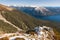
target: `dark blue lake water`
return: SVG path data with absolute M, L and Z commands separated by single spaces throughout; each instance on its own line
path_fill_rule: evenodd
M 46 16 L 41 18 L 41 19 L 46 20 L 47 20 L 53 21 L 60 22 L 60 15 L 55 15 L 53 16 Z

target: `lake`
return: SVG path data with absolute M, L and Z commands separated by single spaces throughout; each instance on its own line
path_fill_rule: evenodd
M 60 15 L 55 15 L 51 16 L 47 16 L 41 17 L 41 19 L 46 20 L 53 21 L 60 22 Z

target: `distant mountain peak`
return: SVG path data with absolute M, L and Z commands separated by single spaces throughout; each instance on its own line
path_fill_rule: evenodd
M 49 10 L 44 7 L 36 7 L 35 10 L 42 10 L 40 11 L 44 10 L 48 11 Z
M 36 11 L 40 11 L 42 14 L 42 15 L 46 16 L 47 15 L 51 15 L 52 12 L 46 8 L 44 7 L 36 7 L 35 9 Z

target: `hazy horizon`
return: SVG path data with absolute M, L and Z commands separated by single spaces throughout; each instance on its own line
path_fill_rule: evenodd
M 2 0 L 4 1 L 0 0 L 0 4 L 2 4 L 12 6 L 47 6 L 50 7 L 48 6 L 56 7 L 60 7 L 60 0 Z

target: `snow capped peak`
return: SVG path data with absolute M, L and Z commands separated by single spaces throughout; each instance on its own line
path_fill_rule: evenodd
M 38 12 L 41 12 L 43 14 L 41 15 L 46 15 L 51 14 L 51 11 L 44 7 L 37 7 L 34 9 Z
M 46 10 L 46 8 L 42 7 L 36 7 L 35 10 L 44 10 L 42 9 Z

